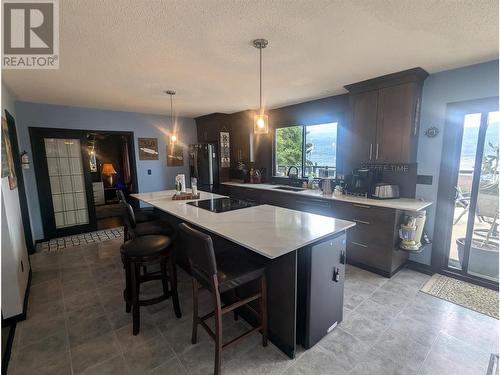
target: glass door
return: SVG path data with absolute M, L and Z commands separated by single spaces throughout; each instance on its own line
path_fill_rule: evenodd
M 61 129 L 30 128 L 33 154 L 40 157 L 34 157 L 34 164 L 37 181 L 39 200 L 45 239 L 70 235 L 96 230 L 96 222 L 88 154 L 85 150 L 87 145 L 86 132 Z
M 442 168 L 450 168 L 452 171 L 442 170 L 440 180 L 440 197 L 454 197 L 449 200 L 440 199 L 436 228 L 437 238 L 441 238 L 440 232 L 450 234 L 444 239 L 445 261 L 442 268 L 457 274 L 481 281 L 499 283 L 499 239 L 498 235 L 499 191 L 499 124 L 500 116 L 496 105 L 488 107 L 476 106 L 477 111 L 463 109 L 449 125 L 454 127 L 445 133 Z M 459 144 L 447 146 L 446 142 L 455 142 Z M 449 215 L 445 215 L 448 206 Z M 440 225 L 449 225 L 449 227 L 440 227 Z
M 53 212 L 56 229 L 87 224 L 89 223 L 88 207 L 87 207 L 82 158 L 80 139 L 66 139 L 44 138 L 50 185 Z

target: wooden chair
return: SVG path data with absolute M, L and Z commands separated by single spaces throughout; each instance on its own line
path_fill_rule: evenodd
M 192 339 L 194 345 L 197 341 L 197 329 L 200 324 L 215 341 L 215 355 L 214 374 L 221 375 L 222 350 L 238 342 L 251 334 L 260 330 L 262 334 L 262 340 L 263 346 L 267 346 L 267 289 L 265 271 L 264 267 L 231 252 L 226 252 L 216 259 L 212 240 L 210 236 L 183 223 L 178 226 L 181 243 L 181 247 L 186 249 L 191 269 L 193 294 L 193 316 Z M 222 315 L 233 311 L 245 305 L 260 318 L 261 324 L 251 329 L 226 343 L 222 343 Z M 257 280 L 260 284 L 260 291 L 242 299 L 238 299 L 233 303 L 223 306 L 221 300 L 221 293 L 234 292 L 236 288 Z M 200 288 L 205 288 L 212 294 L 215 310 L 201 317 L 198 314 L 198 293 Z M 215 315 L 215 333 L 210 329 L 205 321 Z M 259 299 L 260 305 L 260 313 L 257 313 L 248 303 Z M 236 297 L 236 293 L 232 293 L 232 298 Z

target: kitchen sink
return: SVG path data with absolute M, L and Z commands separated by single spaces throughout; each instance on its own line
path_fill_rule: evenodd
M 293 191 L 297 192 L 305 190 L 304 188 L 293 187 L 289 186 L 278 186 L 273 189 L 289 191 Z

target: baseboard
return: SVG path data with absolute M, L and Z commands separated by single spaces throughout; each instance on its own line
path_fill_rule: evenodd
M 22 313 L 13 316 L 6 319 L 2 319 L 2 327 L 8 326 L 10 325 L 14 325 L 19 322 L 22 321 L 26 320 L 27 314 L 28 302 L 31 284 L 32 276 L 32 272 L 30 268 L 29 273 L 28 280 L 26 288 L 25 293 L 23 304 L 23 309 Z
M 394 274 L 387 271 L 381 270 L 377 268 L 370 266 L 364 264 L 353 260 L 347 259 L 347 263 L 356 267 L 372 272 L 385 277 L 389 278 Z
M 16 325 L 16 323 L 13 323 L 10 330 L 9 331 L 9 335 L 7 339 L 5 350 L 5 351 L 2 357 L 2 375 L 6 375 L 7 373 L 8 367 L 10 360 L 12 351 L 12 347 L 15 335 Z M 2 322 L 2 327 L 3 325 L 3 320 Z
M 407 262 L 407 267 L 410 269 L 429 275 L 433 275 L 435 272 L 430 265 L 425 264 L 409 260 Z

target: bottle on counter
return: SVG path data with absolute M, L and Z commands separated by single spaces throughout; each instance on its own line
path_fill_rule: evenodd
M 197 178 L 193 177 L 192 179 L 191 177 L 191 185 L 192 193 L 195 197 L 196 196 L 198 195 L 197 184 Z

